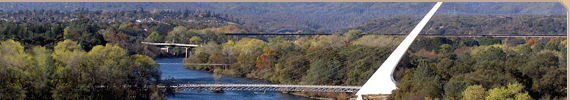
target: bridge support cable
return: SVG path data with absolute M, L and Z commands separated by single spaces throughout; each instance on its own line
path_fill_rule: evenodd
M 380 67 L 362 87 L 356 94 L 358 96 L 357 100 L 362 100 L 362 95 L 367 95 L 372 94 L 376 95 L 381 94 L 391 94 L 392 90 L 397 89 L 395 82 L 392 75 L 395 68 L 409 47 L 427 23 L 435 13 L 440 6 L 441 6 L 442 2 L 437 2 L 434 6 L 419 23 L 411 32 L 402 42 L 392 53 L 387 59 Z

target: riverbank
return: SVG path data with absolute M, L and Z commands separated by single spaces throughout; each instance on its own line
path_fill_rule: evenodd
M 263 84 L 267 82 L 256 79 L 253 80 L 251 79 L 238 78 L 229 76 L 221 76 L 217 79 L 213 78 L 215 77 L 212 73 L 205 71 L 190 70 L 182 66 L 178 65 L 160 65 L 161 75 L 163 79 L 168 79 L 172 78 L 182 83 L 212 84 L 214 83 L 231 84 Z M 280 92 L 269 92 L 269 91 L 264 94 L 257 94 L 253 91 L 224 91 L 224 93 L 217 93 L 202 91 L 201 92 L 195 91 L 183 91 L 171 96 L 167 97 L 168 100 L 186 100 L 190 99 L 205 100 L 233 99 L 261 100 L 269 100 L 267 99 L 276 100 L 309 100 L 312 98 L 308 98 L 289 94 L 285 94 Z M 166 58 L 162 59 L 156 59 L 155 61 L 158 63 L 182 63 L 182 58 Z
M 228 77 L 238 78 L 250 80 L 260 81 L 271 84 L 288 84 L 286 83 L 281 83 L 269 80 L 265 78 L 261 77 L 257 77 L 253 75 L 236 75 L 239 74 L 231 69 L 226 69 L 218 67 L 217 68 L 213 68 L 206 66 L 190 66 L 188 65 L 183 67 L 189 70 L 199 71 L 202 71 L 210 73 L 217 73 L 225 76 Z M 337 93 L 317 92 L 287 92 L 286 94 L 304 97 L 314 99 L 326 100 L 337 99 L 349 99 L 351 96 L 351 94 L 343 93 Z
M 325 100 L 334 100 L 334 98 L 326 98 L 318 97 L 314 97 L 304 94 L 300 92 L 290 92 L 286 94 L 289 94 L 299 96 L 306 97 L 314 99 Z

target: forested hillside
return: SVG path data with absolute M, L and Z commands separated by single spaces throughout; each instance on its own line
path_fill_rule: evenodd
M 466 16 L 444 17 L 433 17 L 426 26 L 422 29 L 423 34 L 432 34 L 455 35 L 495 35 L 499 34 L 508 35 L 550 35 L 561 34 L 563 35 L 567 33 L 566 24 L 568 23 L 565 15 L 535 16 L 525 15 L 527 16 Z M 344 29 L 341 33 L 350 30 L 350 29 L 361 30 L 366 34 L 408 34 L 419 22 L 420 18 L 404 17 L 396 17 L 394 18 L 382 18 L 370 21 L 356 27 L 348 29 Z
M 11 10 L 38 10 L 42 9 L 49 10 L 76 10 L 80 8 L 85 8 L 91 10 L 116 10 L 129 11 L 142 9 L 148 11 L 156 10 L 177 11 L 182 11 L 189 9 L 234 15 L 242 21 L 262 27 L 267 32 L 295 32 L 299 30 L 310 31 L 322 31 L 329 32 L 356 26 L 373 19 L 382 18 L 388 18 L 402 16 L 406 16 L 415 18 L 423 16 L 427 13 L 428 9 L 432 7 L 434 3 L 425 2 L 419 3 L 388 3 L 384 2 L 380 3 L 375 2 L 357 3 L 342 3 L 338 2 L 334 3 L 321 2 L 317 3 L 306 2 L 300 3 L 281 3 L 271 2 L 257 3 L 253 2 L 249 3 L 217 3 L 213 2 L 189 3 L 180 3 L 168 2 L 164 3 L 154 2 L 150 3 L 146 2 L 136 3 L 83 3 L 79 2 L 69 3 L 52 3 L 47 2 L 43 3 L 0 3 L 0 10 L 8 11 Z M 566 15 L 566 10 L 562 4 L 553 2 L 516 2 L 503 3 L 489 2 L 472 2 L 468 3 L 462 2 L 446 2 L 441 7 L 436 14 L 436 16 L 486 16 L 523 15 L 548 15 L 559 14 Z
M 136 99 L 160 99 L 160 90 L 155 86 L 160 80 L 160 72 L 157 70 L 158 66 L 150 57 L 142 55 L 129 55 L 126 50 L 113 44 L 101 45 L 96 45 L 89 51 L 84 50 L 79 42 L 71 40 L 67 40 L 59 42 L 51 49 L 39 45 L 35 45 L 30 48 L 26 48 L 19 42 L 11 40 L 4 40 L 0 42 L 0 81 L 0 93 L 1 99 L 40 99 L 44 100 L 55 99 Z M 126 84 L 134 87 L 124 87 Z
M 66 10 L 63 11 L 59 10 L 46 10 L 42 9 L 38 10 L 25 10 L 15 11 L 11 10 L 5 11 L 0 11 L 0 20 L 17 24 L 34 23 L 41 23 L 64 24 L 71 21 L 76 20 L 79 16 L 83 16 L 95 22 L 101 22 L 114 24 L 115 23 L 154 23 L 169 24 L 192 25 L 198 28 L 212 27 L 216 27 L 228 25 L 233 24 L 240 24 L 239 20 L 232 15 L 224 14 L 214 13 L 210 11 L 204 11 L 192 10 L 186 9 L 182 11 L 147 10 L 142 9 L 125 11 L 119 10 L 90 10 L 82 8 L 83 9 L 71 10 L 72 11 Z

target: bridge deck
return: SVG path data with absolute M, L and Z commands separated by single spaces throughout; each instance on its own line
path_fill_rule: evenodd
M 145 42 L 140 42 L 143 44 L 155 45 L 166 46 L 176 46 L 191 47 L 197 47 L 200 45 L 191 44 L 187 44 L 173 43 L 159 43 Z
M 202 90 L 214 90 L 235 91 L 298 91 L 319 92 L 356 92 L 362 87 L 360 86 L 340 86 L 318 85 L 290 85 L 270 84 L 178 84 L 180 85 L 170 86 L 170 87 L 175 89 L 177 91 L 181 91 Z M 165 86 L 160 86 L 163 87 Z
M 535 35 L 526 35 L 506 34 L 500 34 L 492 35 L 488 34 L 478 35 L 467 35 L 447 34 L 420 34 L 417 36 L 422 37 L 465 37 L 469 38 L 476 37 L 490 37 L 509 38 L 552 38 L 556 37 L 563 38 L 567 38 L 567 35 L 565 34 L 555 34 Z M 297 35 L 301 36 L 308 35 L 334 35 L 332 34 L 317 34 L 297 33 L 227 33 L 223 35 L 232 36 L 253 36 L 272 35 Z M 358 34 L 361 35 L 378 35 L 397 36 L 406 36 L 409 34 Z

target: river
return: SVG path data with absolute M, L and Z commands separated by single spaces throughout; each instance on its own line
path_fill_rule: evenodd
M 177 93 L 173 96 L 168 96 L 167 99 L 170 100 L 186 100 L 190 99 L 195 100 L 307 100 L 311 98 L 300 97 L 288 94 L 284 94 L 280 92 L 270 91 L 265 92 L 261 91 L 225 91 L 222 93 L 214 93 L 210 91 L 200 91 L 202 92 L 194 91 L 181 91 L 183 92 Z M 159 69 L 162 73 L 162 79 L 169 79 L 173 78 L 177 80 L 182 81 L 181 83 L 215 83 L 214 75 L 210 72 L 190 70 L 185 68 L 181 65 L 160 65 Z M 245 79 L 225 76 L 221 76 L 217 81 L 223 84 L 251 84 L 255 83 L 260 84 L 265 82 L 258 80 Z M 158 63 L 182 63 L 183 58 L 166 58 L 154 60 Z

